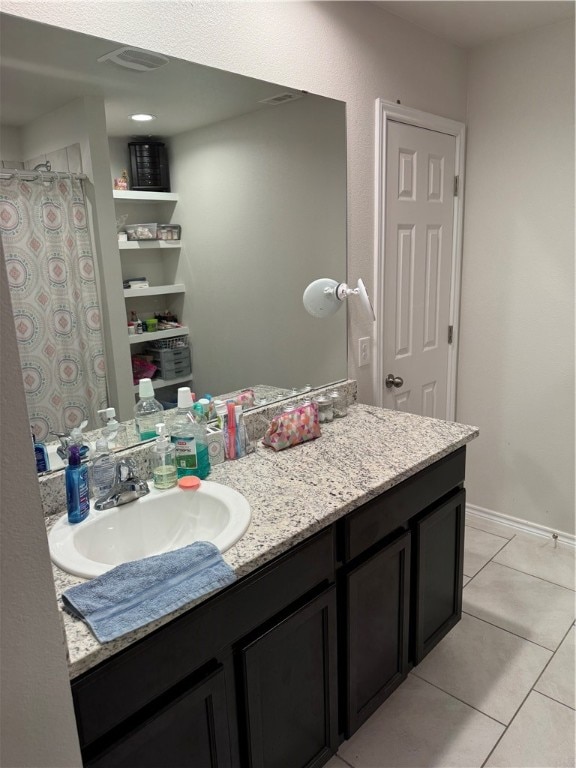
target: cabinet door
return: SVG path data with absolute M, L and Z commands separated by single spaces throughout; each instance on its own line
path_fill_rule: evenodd
M 323 765 L 337 749 L 337 664 L 335 587 L 332 587 L 262 635 L 242 648 L 240 652 L 245 689 L 246 745 L 249 765 L 253 768 L 302 768 Z
M 345 735 L 348 739 L 404 679 L 408 670 L 409 611 L 410 579 L 410 533 L 407 532 L 346 574 L 347 680 L 347 705 L 345 729 Z
M 415 559 L 413 577 L 414 598 L 413 633 L 413 661 L 417 665 L 439 641 L 461 618 L 463 570 L 465 491 L 461 489 L 450 499 L 415 522 L 413 529 L 413 550 Z
M 164 707 L 107 749 L 84 763 L 87 768 L 229 768 L 232 764 L 224 672 L 220 669 Z

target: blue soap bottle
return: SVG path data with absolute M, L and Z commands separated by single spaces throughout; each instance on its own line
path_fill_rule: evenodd
M 80 446 L 74 444 L 69 446 L 69 461 L 65 471 L 65 479 L 68 517 L 68 521 L 73 524 L 81 522 L 88 516 L 90 507 L 88 469 L 86 465 L 81 463 L 80 452 Z
M 46 447 L 43 443 L 37 441 L 32 430 L 32 438 L 35 455 L 36 467 L 38 474 L 48 471 L 50 468 L 48 454 Z

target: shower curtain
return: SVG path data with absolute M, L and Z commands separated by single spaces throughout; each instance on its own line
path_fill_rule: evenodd
M 83 188 L 80 180 L 73 178 L 55 178 L 42 175 L 32 182 L 21 178 L 0 179 L 0 234 L 12 304 L 30 423 L 36 437 L 42 441 L 52 432 L 67 432 L 87 419 L 89 428 L 94 428 L 100 423 L 96 412 L 107 405 L 106 377 L 100 306 L 98 298 L 95 267 Z

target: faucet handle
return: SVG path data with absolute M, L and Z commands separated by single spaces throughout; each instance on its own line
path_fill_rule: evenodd
M 128 480 L 133 480 L 136 473 L 136 468 L 132 459 L 119 459 L 116 463 L 116 480 L 124 483 Z
M 120 482 L 125 482 L 138 479 L 136 476 L 136 467 L 134 461 L 128 458 L 118 459 L 116 466 L 116 480 Z
M 61 442 L 62 445 L 66 445 L 69 438 L 69 434 L 60 432 L 51 431 L 49 434 L 53 435 L 59 438 Z

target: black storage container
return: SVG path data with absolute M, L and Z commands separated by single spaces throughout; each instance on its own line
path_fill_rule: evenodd
M 167 152 L 165 144 L 161 142 L 152 140 L 134 141 L 128 144 L 130 153 L 132 186 L 131 190 L 140 191 L 170 192 L 170 183 Z

